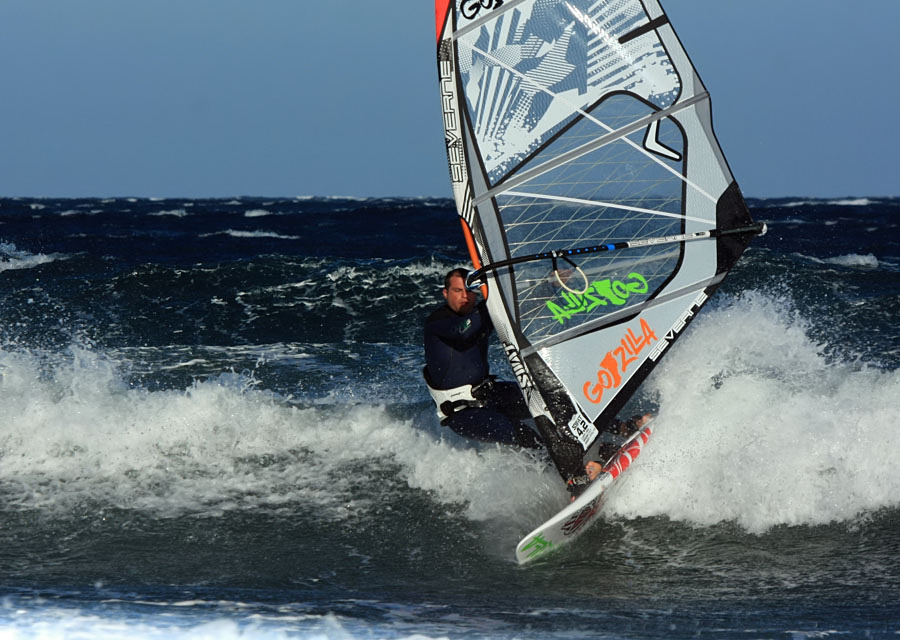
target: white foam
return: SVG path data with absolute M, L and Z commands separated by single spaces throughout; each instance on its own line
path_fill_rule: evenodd
M 227 235 L 238 238 L 268 238 L 288 240 L 293 240 L 300 239 L 300 236 L 280 234 L 276 232 L 261 230 L 256 230 L 250 231 L 229 229 L 219 232 L 205 234 L 201 234 L 201 237 L 209 237 L 217 235 Z
M 231 510 L 278 509 L 310 504 L 328 518 L 347 518 L 375 508 L 372 496 L 359 496 L 354 488 L 360 474 L 379 473 L 382 464 L 400 464 L 407 487 L 431 491 L 443 503 L 469 503 L 473 518 L 485 517 L 496 491 L 515 484 L 524 463 L 520 454 L 498 449 L 479 454 L 471 449 L 458 448 L 411 422 L 389 417 L 384 407 L 355 403 L 297 409 L 258 387 L 253 379 L 231 373 L 193 384 L 188 390 L 150 391 L 129 387 L 113 362 L 102 355 L 76 345 L 63 357 L 0 350 L 0 424 L 4 424 L 0 478 L 7 506 L 68 510 L 86 502 L 127 509 L 136 509 L 164 517 L 185 514 L 218 515 Z M 532 474 L 538 478 L 545 472 L 543 466 L 531 461 Z M 512 497 L 521 503 L 526 494 Z
M 900 472 L 895 459 L 900 442 L 900 371 L 888 372 L 851 363 L 827 361 L 821 347 L 808 337 L 806 323 L 784 302 L 751 291 L 730 304 L 701 316 L 648 381 L 661 407 L 652 444 L 630 473 L 629 481 L 611 505 L 615 512 L 628 517 L 661 515 L 701 525 L 732 521 L 755 533 L 779 525 L 814 524 L 852 520 L 860 514 L 900 504 Z
M 827 258 L 820 258 L 795 252 L 792 255 L 805 260 L 819 264 L 828 264 L 846 267 L 857 268 L 877 268 L 883 265 L 874 254 L 848 254 Z
M 872 253 L 863 255 L 857 254 L 850 254 L 824 259 L 823 262 L 840 266 L 853 267 L 876 268 L 879 266 L 879 261 Z
M 74 606 L 60 607 L 46 601 L 24 602 L 9 599 L 0 604 L 0 637 L 4 640 L 69 640 L 73 639 L 110 640 L 125 638 L 136 640 L 170 639 L 175 640 L 284 640 L 288 638 L 299 638 L 307 640 L 324 640 L 328 638 L 391 638 L 428 640 L 429 636 L 401 633 L 408 625 L 396 625 L 390 620 L 373 623 L 331 613 L 309 613 L 303 605 L 282 607 L 279 611 L 259 612 L 259 607 L 249 604 L 219 601 L 211 602 L 198 601 L 185 603 L 143 602 L 139 604 L 151 611 L 134 610 L 127 602 L 124 609 L 95 606 L 80 608 Z
M 34 254 L 19 249 L 12 243 L 4 242 L 0 242 L 0 272 L 9 270 L 28 269 L 57 260 L 61 256 L 53 254 L 49 255 L 40 253 Z
M 377 514 L 379 506 L 411 490 L 428 492 L 433 500 L 458 507 L 473 521 L 489 520 L 497 536 L 516 537 L 558 509 L 566 497 L 558 475 L 543 460 L 507 447 L 486 445 L 475 448 L 438 426 L 431 410 L 406 420 L 337 387 L 333 398 L 301 409 L 266 391 L 247 375 L 223 374 L 181 390 L 149 391 L 129 386 L 115 363 L 101 353 L 75 346 L 64 356 L 0 350 L 0 483 L 7 508 L 73 509 L 86 502 L 165 516 L 221 514 L 230 511 L 315 509 L 323 518 L 342 519 Z M 808 338 L 808 325 L 786 302 L 752 292 L 700 315 L 645 385 L 661 407 L 650 445 L 628 475 L 621 492 L 608 504 L 611 516 L 662 516 L 702 525 L 731 520 L 756 533 L 774 526 L 854 520 L 860 514 L 900 504 L 900 470 L 893 459 L 900 443 L 900 373 L 827 360 L 820 345 Z M 360 476 L 374 478 L 370 492 L 360 495 Z M 388 467 L 395 483 L 382 482 Z
M 181 218 L 186 217 L 189 215 L 185 209 L 173 209 L 171 210 L 163 210 L 149 214 L 149 215 L 162 217 L 163 216 L 168 216 Z
M 875 202 L 868 198 L 863 197 L 861 198 L 842 198 L 829 200 L 813 199 L 804 199 L 792 201 L 784 203 L 773 203 L 769 205 L 781 208 L 789 208 L 805 206 L 827 205 L 836 206 L 868 206 Z
M 867 206 L 874 203 L 871 199 L 863 197 L 864 198 L 847 198 L 828 201 L 826 204 L 840 206 Z

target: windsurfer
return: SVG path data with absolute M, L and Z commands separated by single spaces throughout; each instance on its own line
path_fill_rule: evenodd
M 424 372 L 426 383 L 438 409 L 441 424 L 449 427 L 460 436 L 480 441 L 514 445 L 529 448 L 539 448 L 543 445 L 537 433 L 521 421 L 530 415 L 516 383 L 499 381 L 490 375 L 487 353 L 489 335 L 494 329 L 484 301 L 478 301 L 476 293 L 465 288 L 465 279 L 468 273 L 465 269 L 454 269 L 445 276 L 442 293 L 446 303 L 430 314 L 426 321 L 424 335 L 426 366 Z

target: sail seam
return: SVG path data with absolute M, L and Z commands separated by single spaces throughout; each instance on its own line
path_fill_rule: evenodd
M 526 197 L 579 204 L 592 205 L 654 215 L 665 217 L 669 217 L 681 220 L 682 219 L 705 224 L 711 224 L 716 221 L 684 215 L 677 213 L 671 213 L 657 210 L 631 206 L 603 201 L 536 193 L 521 192 L 509 190 L 510 191 L 503 191 L 502 195 L 522 197 Z

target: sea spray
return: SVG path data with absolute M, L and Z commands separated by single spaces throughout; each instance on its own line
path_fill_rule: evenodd
M 810 324 L 782 299 L 750 290 L 700 317 L 648 383 L 649 392 L 656 394 L 660 409 L 650 455 L 635 465 L 631 480 L 611 506 L 616 514 L 629 517 L 659 515 L 700 525 L 731 521 L 757 534 L 779 525 L 809 525 L 852 521 L 861 514 L 900 505 L 900 475 L 893 457 L 900 443 L 900 374 L 855 363 L 832 362 L 806 333 Z

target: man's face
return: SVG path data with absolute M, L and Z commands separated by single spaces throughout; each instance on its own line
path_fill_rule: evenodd
M 476 302 L 476 293 L 466 290 L 465 285 L 462 277 L 458 276 L 451 277 L 449 287 L 443 290 L 443 294 L 449 307 L 455 312 L 461 314 L 466 314 L 472 311 Z

